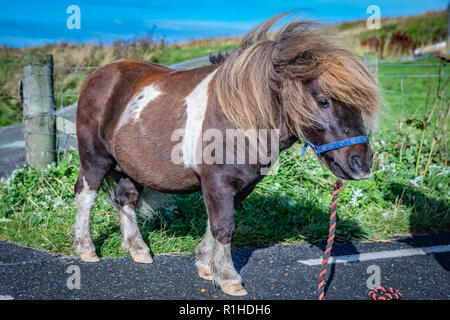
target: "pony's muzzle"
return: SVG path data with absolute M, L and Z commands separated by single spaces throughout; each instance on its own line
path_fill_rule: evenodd
M 345 147 L 338 149 L 326 152 L 320 158 L 333 174 L 342 179 L 351 180 L 359 180 L 371 178 L 371 168 L 373 160 L 373 153 L 369 145 L 369 144 L 364 143 Z
M 369 146 L 364 147 L 366 148 L 358 148 L 358 150 L 353 151 L 348 154 L 346 161 L 349 169 L 348 173 L 353 179 L 358 180 L 370 178 L 372 174 L 371 169 L 373 161 L 373 153 Z

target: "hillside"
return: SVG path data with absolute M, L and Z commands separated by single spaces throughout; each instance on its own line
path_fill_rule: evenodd
M 338 40 L 345 46 L 361 56 L 364 51 L 377 51 L 382 58 L 393 57 L 404 55 L 411 55 L 414 49 L 446 40 L 447 34 L 447 10 L 432 12 L 427 12 L 420 15 L 407 17 L 387 18 L 381 19 L 381 29 L 377 30 L 368 30 L 366 24 L 366 20 L 359 20 L 346 22 L 339 24 L 326 27 L 325 29 L 329 34 L 338 35 Z

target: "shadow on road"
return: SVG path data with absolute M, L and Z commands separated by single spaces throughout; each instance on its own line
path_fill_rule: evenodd
M 313 200 L 293 205 L 278 196 L 264 196 L 255 192 L 236 209 L 235 218 L 236 229 L 233 236 L 233 243 L 239 243 L 239 248 L 233 249 L 232 256 L 235 267 L 238 272 L 247 264 L 254 251 L 281 243 L 292 242 L 292 239 L 302 239 L 323 251 L 326 245 L 326 241 L 317 241 L 317 239 L 326 239 L 328 235 L 329 223 L 329 208 L 318 207 Z M 205 233 L 207 215 L 201 194 L 197 193 L 192 195 L 176 196 L 176 209 L 172 211 L 162 211 L 161 216 L 157 219 L 141 224 L 141 232 L 144 239 L 148 239 L 150 232 L 160 230 L 162 226 L 172 237 L 191 237 L 195 239 L 201 239 Z M 338 226 L 336 235 L 337 241 L 347 238 L 349 234 L 363 238 L 364 234 L 357 221 L 350 219 L 341 220 L 338 215 L 337 222 Z M 347 254 L 358 254 L 357 250 L 350 241 L 333 247 L 332 255 Z M 329 275 L 326 285 L 326 291 L 333 279 L 335 268 L 333 264 L 329 268 Z M 320 271 L 320 266 L 317 266 L 317 275 Z
M 399 242 L 406 243 L 412 247 L 420 248 L 424 246 L 443 245 L 442 240 L 447 239 L 446 245 L 450 243 L 450 238 L 446 233 L 440 236 L 439 242 L 434 242 L 428 239 L 429 243 L 424 242 L 424 236 L 420 236 L 422 222 L 426 222 L 427 225 L 431 227 L 436 226 L 436 229 L 443 230 L 450 230 L 450 220 L 448 217 L 450 213 L 450 208 L 446 202 L 441 200 L 428 197 L 418 190 L 406 185 L 397 183 L 394 183 L 389 186 L 389 191 L 387 198 L 394 204 L 401 203 L 411 208 L 412 211 L 409 222 L 411 232 L 418 233 L 410 237 L 399 239 Z M 433 257 L 446 271 L 450 271 L 450 262 L 448 258 L 448 254 L 434 254 Z

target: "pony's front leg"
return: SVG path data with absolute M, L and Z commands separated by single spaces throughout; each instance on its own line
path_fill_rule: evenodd
M 196 263 L 198 274 L 201 278 L 208 280 L 213 280 L 212 269 L 213 262 L 214 256 L 214 251 L 215 241 L 211 233 L 210 225 L 208 220 L 206 231 L 204 236 L 202 240 L 195 250 L 196 256 Z
M 212 275 L 212 279 L 219 284 L 224 293 L 235 296 L 242 296 L 247 294 L 246 290 L 242 287 L 241 278 L 235 269 L 232 260 L 230 247 L 232 236 L 234 229 L 234 191 L 232 187 L 228 188 L 221 183 L 217 184 L 207 182 L 202 184 L 203 194 L 207 210 L 209 223 L 204 239 L 197 249 L 197 258 L 200 258 L 197 263 L 199 276 L 203 270 Z

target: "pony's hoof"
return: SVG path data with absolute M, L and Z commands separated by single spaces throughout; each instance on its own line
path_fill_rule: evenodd
M 197 269 L 199 277 L 204 279 L 207 280 L 212 280 L 213 278 L 212 273 L 210 268 L 205 266 L 198 266 Z
M 153 260 L 150 254 L 151 253 L 139 253 L 132 255 L 133 260 L 138 263 L 142 263 L 149 264 L 153 263 Z
M 87 262 L 99 262 L 100 260 L 98 256 L 97 256 L 95 252 L 83 252 L 82 254 L 81 252 L 79 256 L 82 261 Z
M 225 283 L 220 286 L 222 291 L 227 294 L 233 296 L 244 296 L 248 294 L 246 290 L 243 287 L 241 283 Z

